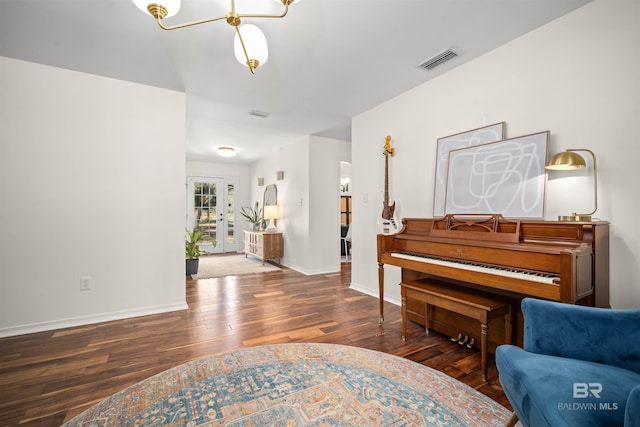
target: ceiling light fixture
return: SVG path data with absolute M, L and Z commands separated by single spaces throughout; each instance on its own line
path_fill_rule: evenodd
M 219 155 L 223 157 L 232 157 L 236 155 L 234 148 L 230 147 L 219 147 L 217 151 L 218 155 Z
M 162 19 L 173 16 L 177 13 L 180 7 L 180 0 L 159 0 L 163 4 L 150 2 L 146 0 L 131 0 L 139 9 L 155 18 L 159 26 L 165 30 L 170 30 L 188 27 L 224 19 L 227 23 L 235 28 L 236 34 L 234 44 L 235 56 L 241 64 L 248 66 L 253 75 L 257 67 L 264 64 L 268 57 L 268 49 L 265 36 L 257 26 L 250 24 L 240 26 L 242 18 L 284 18 L 288 12 L 289 5 L 302 0 L 275 0 L 284 6 L 284 11 L 280 14 L 238 14 L 235 9 L 235 0 L 231 0 L 231 10 L 225 16 L 204 19 L 171 26 L 164 26 Z

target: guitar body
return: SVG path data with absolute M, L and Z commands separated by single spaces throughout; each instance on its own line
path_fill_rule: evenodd
M 384 219 L 390 220 L 394 217 L 395 209 L 395 201 L 392 202 L 394 203 L 390 205 L 387 203 L 383 203 L 383 209 L 381 217 Z
M 378 218 L 378 224 L 381 234 L 394 234 L 400 232 L 400 224 L 395 215 L 395 208 L 396 204 L 394 200 L 391 206 L 387 204 L 386 208 L 384 203 L 382 203 L 382 209 L 383 213 Z
M 383 153 L 385 156 L 385 186 L 382 204 L 382 212 L 378 219 L 378 224 L 382 234 L 394 234 L 400 232 L 400 227 L 399 222 L 395 216 L 396 202 L 391 200 L 389 195 L 388 164 L 389 156 L 393 156 L 396 150 L 390 146 L 391 137 L 387 135 Z

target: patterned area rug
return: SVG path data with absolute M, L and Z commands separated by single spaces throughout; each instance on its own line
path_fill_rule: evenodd
M 267 262 L 264 263 L 260 260 L 251 256 L 247 257 L 243 254 L 236 255 L 220 255 L 200 256 L 198 273 L 192 277 L 197 280 L 233 275 L 252 274 L 257 273 L 277 271 L 281 268 Z
M 507 409 L 464 384 L 435 370 L 403 358 L 361 348 L 329 344 L 281 344 L 231 351 L 184 364 L 143 381 L 118 393 L 87 410 L 67 423 L 65 427 L 78 426 L 293 426 L 503 426 L 510 417 Z

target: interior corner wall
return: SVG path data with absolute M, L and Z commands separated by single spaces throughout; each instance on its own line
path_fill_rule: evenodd
M 386 135 L 391 135 L 396 152 L 390 163 L 390 193 L 398 204 L 399 217 L 431 217 L 433 210 L 436 140 L 442 137 L 505 120 L 507 138 L 551 130 L 550 154 L 570 148 L 587 148 L 595 151 L 598 162 L 598 185 L 599 207 L 595 217 L 611 222 L 610 301 L 614 308 L 640 307 L 640 229 L 635 218 L 640 206 L 635 185 L 640 178 L 635 162 L 640 156 L 640 80 L 637 75 L 640 68 L 640 25 L 640 3 L 634 0 L 597 0 L 354 118 L 352 128 L 353 210 L 358 219 L 353 229 L 353 245 L 359 249 L 352 255 L 352 287 L 377 296 L 376 218 L 381 213 L 377 201 L 384 184 L 384 159 L 380 154 Z M 570 184 L 564 187 L 550 179 L 546 191 L 546 220 L 576 211 L 567 194 L 584 190 Z M 389 301 L 399 303 L 399 269 L 385 266 L 385 293 Z M 587 188 L 582 197 L 591 200 L 593 188 Z
M 186 308 L 184 265 L 185 171 L 185 95 L 181 93 L 47 66 L 0 57 L 0 236 L 0 337 Z M 88 278 L 91 290 L 81 290 L 82 277 Z
M 259 160 L 251 165 L 250 180 L 252 187 L 251 204 L 258 200 L 262 207 L 264 188 L 272 183 L 277 186 L 278 204 L 281 217 L 277 221 L 277 230 L 283 233 L 284 249 L 283 265 L 307 275 L 340 271 L 339 182 L 339 161 L 350 161 L 350 143 L 332 139 L 313 136 L 308 136 Z M 284 171 L 284 180 L 276 180 L 276 171 Z M 264 186 L 257 186 L 257 178 L 264 178 Z
M 252 186 L 250 203 L 251 207 L 257 201 L 263 208 L 263 197 L 266 186 L 275 184 L 277 188 L 277 200 L 280 217 L 276 222 L 277 230 L 283 234 L 284 252 L 281 264 L 304 273 L 309 256 L 309 246 L 308 241 L 309 225 L 309 141 L 307 136 L 290 145 L 277 150 L 250 165 L 250 181 Z M 284 179 L 280 180 L 275 179 L 277 171 L 284 171 Z M 259 187 L 257 178 L 263 178 L 264 184 Z

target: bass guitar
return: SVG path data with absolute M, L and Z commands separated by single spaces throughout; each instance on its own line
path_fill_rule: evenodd
M 399 232 L 399 223 L 395 216 L 396 202 L 391 200 L 389 193 L 389 157 L 393 157 L 395 153 L 395 149 L 391 147 L 391 136 L 387 136 L 385 145 L 383 150 L 383 154 L 385 157 L 385 178 L 384 193 L 382 203 L 382 212 L 378 219 L 378 224 L 383 235 L 384 234 L 394 234 Z

